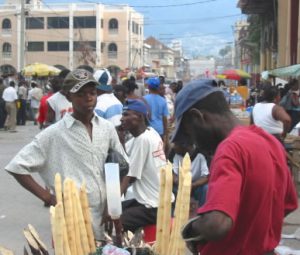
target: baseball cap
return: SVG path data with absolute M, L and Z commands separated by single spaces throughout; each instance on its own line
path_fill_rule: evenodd
M 125 104 L 123 108 L 123 111 L 132 110 L 141 113 L 147 118 L 148 118 L 148 108 L 145 102 L 141 100 L 137 99 L 128 99 Z
M 100 90 L 106 91 L 107 92 L 111 92 L 113 89 L 111 85 L 112 78 L 110 73 L 107 69 L 103 68 L 104 69 L 100 69 L 96 71 L 95 70 L 94 76 L 95 80 L 97 80 L 99 84 L 96 88 Z
M 148 84 L 148 88 L 150 89 L 157 90 L 159 88 L 160 84 L 160 79 L 157 77 L 151 77 L 147 79 L 146 83 Z
M 185 112 L 202 99 L 214 92 L 223 92 L 219 88 L 213 87 L 214 80 L 208 79 L 203 79 L 199 80 L 196 80 L 189 83 L 183 87 L 177 95 L 175 101 L 175 130 L 172 137 L 172 142 L 178 141 L 182 141 L 186 140 L 180 129 L 182 118 Z
M 98 85 L 98 82 L 94 79 L 93 75 L 89 71 L 82 69 L 75 69 L 67 74 L 66 78 L 64 80 L 62 88 L 72 93 L 76 93 L 77 92 L 84 86 L 91 83 L 92 84 L 96 86 Z

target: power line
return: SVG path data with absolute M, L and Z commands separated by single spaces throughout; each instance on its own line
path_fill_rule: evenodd
M 163 5 L 132 5 L 129 7 L 136 8 L 162 8 L 175 7 L 190 6 L 194 5 L 207 3 L 212 2 L 218 1 L 216 0 L 206 0 L 204 1 L 200 1 L 188 3 L 175 4 Z M 115 6 L 122 6 L 122 4 L 117 4 L 103 3 L 104 5 Z M 83 0 L 79 2 L 96 3 L 98 2 L 86 0 Z

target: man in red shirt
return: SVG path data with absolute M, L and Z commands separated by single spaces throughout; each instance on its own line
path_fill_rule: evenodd
M 176 129 L 173 138 L 173 142 L 184 139 L 192 141 L 205 152 L 214 154 L 210 170 L 211 175 L 208 186 L 207 201 L 198 211 L 198 216 L 187 223 L 182 232 L 183 237 L 187 242 L 190 249 L 194 252 L 200 251 L 202 255 L 267 255 L 275 254 L 274 250 L 280 240 L 283 220 L 286 215 L 297 208 L 297 197 L 294 185 L 286 162 L 285 153 L 282 146 L 277 139 L 256 126 L 243 127 L 232 113 L 229 108 L 222 91 L 212 86 L 213 80 L 198 80 L 187 85 L 178 93 L 175 103 Z

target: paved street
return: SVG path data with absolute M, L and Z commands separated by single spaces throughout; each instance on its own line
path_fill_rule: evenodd
M 44 207 L 42 202 L 21 187 L 10 175 L 3 171 L 4 167 L 21 148 L 30 141 L 40 130 L 30 122 L 27 126 L 17 127 L 18 133 L 11 133 L 0 131 L 0 181 L 1 179 L 0 191 L 0 245 L 12 249 L 15 253 L 15 255 L 19 255 L 23 254 L 23 248 L 26 243 L 22 231 L 30 223 L 35 227 L 46 244 L 50 247 L 51 234 L 48 208 Z
M 11 249 L 15 252 L 15 255 L 19 255 L 23 254 L 23 248 L 26 242 L 23 236 L 22 231 L 27 225 L 29 223 L 33 225 L 40 234 L 43 241 L 50 247 L 51 238 L 50 231 L 49 210 L 43 206 L 42 202 L 25 190 L 8 174 L 3 170 L 4 166 L 8 163 L 13 156 L 39 132 L 38 128 L 30 123 L 26 126 L 18 127 L 18 133 L 11 133 L 0 131 L 0 181 L 1 179 L 0 191 L 0 245 L 4 246 Z M 300 211 L 298 208 L 298 211 L 290 215 L 285 221 L 284 233 L 289 234 L 294 233 L 297 228 L 300 228 Z M 285 240 L 281 243 L 295 249 L 300 249 L 300 240 Z

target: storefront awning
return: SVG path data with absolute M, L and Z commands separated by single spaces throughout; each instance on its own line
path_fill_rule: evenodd
M 269 75 L 275 76 L 278 77 L 296 77 L 300 76 L 300 64 L 295 64 L 297 65 L 286 66 L 288 67 L 283 67 L 275 69 L 268 71 Z

